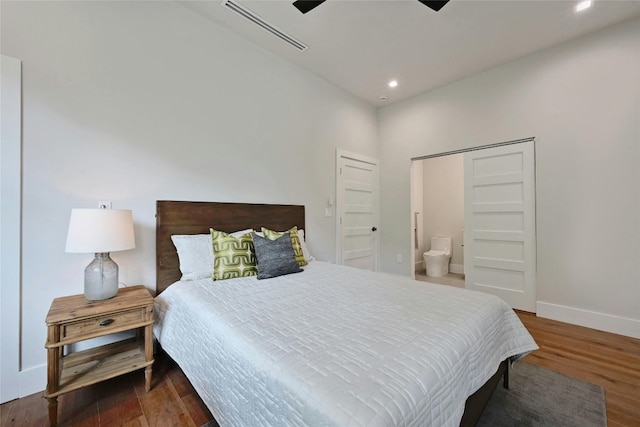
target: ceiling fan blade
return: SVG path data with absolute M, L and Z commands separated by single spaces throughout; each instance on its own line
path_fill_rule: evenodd
M 304 14 L 308 12 L 323 3 L 326 0 L 298 0 L 293 2 L 293 4 L 298 10 Z
M 421 3 L 432 9 L 437 12 L 438 11 L 447 4 L 449 0 L 437 1 L 421 0 L 417 0 Z

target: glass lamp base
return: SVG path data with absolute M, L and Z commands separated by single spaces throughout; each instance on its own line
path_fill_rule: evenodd
M 85 268 L 84 285 L 84 295 L 89 300 L 102 300 L 111 298 L 117 294 L 118 290 L 118 265 L 110 258 L 109 253 L 96 253 L 94 260 Z

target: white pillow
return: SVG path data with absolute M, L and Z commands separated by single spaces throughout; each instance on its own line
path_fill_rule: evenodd
M 306 245 L 305 237 L 303 229 L 298 229 L 297 231 L 300 239 L 301 248 L 305 259 L 308 262 L 314 259 L 310 254 L 308 249 Z
M 197 235 L 172 235 L 171 238 L 179 257 L 180 270 L 182 274 L 181 280 L 186 281 L 203 279 L 212 277 L 213 271 L 213 265 L 214 257 L 211 236 L 210 234 L 199 234 Z M 231 233 L 232 236 L 239 237 L 245 234 L 253 232 L 253 229 L 247 229 Z
M 197 235 L 172 235 L 171 238 L 174 245 L 176 247 L 179 259 L 180 269 L 182 275 L 181 280 L 196 280 L 205 278 L 211 276 L 213 268 L 213 255 L 212 242 L 210 234 L 201 234 Z

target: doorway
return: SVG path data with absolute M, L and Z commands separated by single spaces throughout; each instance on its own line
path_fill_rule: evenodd
M 464 216 L 464 155 L 460 153 L 430 158 L 413 162 L 412 169 L 415 183 L 413 197 L 413 218 L 414 224 L 413 231 L 415 258 L 415 276 L 418 280 L 450 285 L 460 287 L 465 287 L 464 278 L 464 246 L 463 238 Z M 448 273 L 441 277 L 427 277 L 424 253 L 431 249 L 431 237 L 443 237 L 451 239 L 451 255 L 448 265 Z
M 460 239 L 455 239 L 455 231 L 449 231 L 453 241 L 450 259 L 454 259 L 455 249 L 463 249 L 463 271 L 466 288 L 482 291 L 499 296 L 514 308 L 535 312 L 536 290 L 535 181 L 535 155 L 533 138 L 529 138 L 449 153 L 412 159 L 412 201 L 414 236 L 414 259 L 419 267 L 424 251 L 430 249 L 431 227 L 438 233 L 444 233 L 441 223 L 463 216 Z M 462 185 L 451 190 L 450 184 L 459 178 L 459 158 L 454 156 L 463 156 Z M 451 199 L 458 198 L 461 190 L 463 195 L 462 209 L 451 208 Z M 429 204 L 436 205 L 442 219 L 429 217 Z M 432 187 L 440 188 L 440 197 L 432 195 Z M 440 278 L 427 277 L 425 281 L 442 282 Z M 434 159 L 441 163 L 426 163 Z M 422 202 L 419 196 L 422 185 Z M 420 178 L 420 165 L 423 170 Z

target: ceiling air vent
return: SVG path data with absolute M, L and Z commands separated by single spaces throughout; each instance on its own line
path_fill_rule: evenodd
M 303 43 L 290 36 L 267 22 L 250 10 L 231 0 L 223 0 L 222 5 L 258 26 L 262 28 L 300 51 L 305 51 L 308 47 Z

